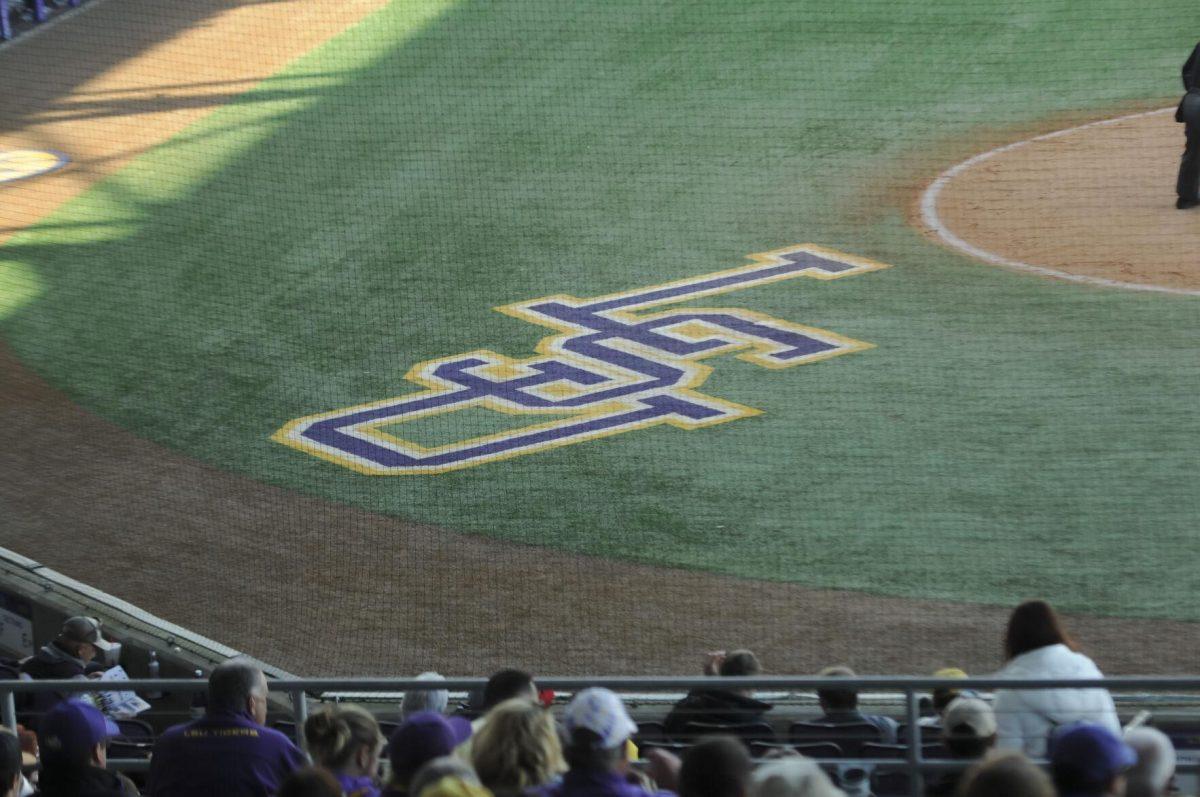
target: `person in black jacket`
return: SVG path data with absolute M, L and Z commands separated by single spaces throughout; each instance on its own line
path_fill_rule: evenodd
M 79 616 L 65 621 L 57 637 L 20 665 L 20 671 L 33 680 L 67 680 L 84 677 L 116 664 L 121 648 L 120 644 L 104 640 L 101 631 L 101 623 L 94 618 Z M 28 705 L 23 705 L 22 709 L 31 709 L 41 713 L 67 697 L 59 693 L 36 693 Z
M 1176 204 L 1177 209 L 1189 209 L 1200 205 L 1200 44 L 1197 44 L 1182 68 L 1182 80 L 1186 92 L 1177 109 L 1175 117 L 1177 122 L 1185 124 L 1186 143 L 1180 166 L 1177 183 L 1178 198 Z
M 755 699 L 749 690 L 734 690 L 722 688 L 693 689 L 674 706 L 664 722 L 666 732 L 672 739 L 684 739 L 688 738 L 687 727 L 689 723 L 701 723 L 713 725 L 745 724 L 764 721 L 764 714 L 773 708 L 771 704 Z M 710 659 L 705 668 L 705 674 L 728 677 L 737 676 L 755 676 L 761 674 L 762 668 L 756 656 L 750 650 L 738 650 L 727 654 L 710 654 Z

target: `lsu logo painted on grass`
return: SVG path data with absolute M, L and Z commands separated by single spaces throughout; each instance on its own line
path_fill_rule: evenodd
M 888 266 L 809 244 L 752 255 L 752 265 L 591 299 L 551 296 L 500 307 L 497 311 L 558 331 L 537 344 L 538 356 L 516 360 L 488 350 L 478 350 L 417 364 L 405 377 L 428 389 L 398 397 L 296 419 L 275 433 L 273 440 L 363 473 L 382 475 L 442 473 L 662 424 L 690 430 L 760 414 L 758 410 L 698 392 L 712 369 L 698 361 L 727 352 L 766 368 L 784 368 L 871 348 L 870 344 L 741 309 L 685 308 L 637 315 L 633 312 L 803 276 L 829 280 L 877 270 Z M 380 428 L 439 414 L 479 407 L 511 415 L 560 415 L 555 419 L 437 447 L 426 447 L 390 434 Z

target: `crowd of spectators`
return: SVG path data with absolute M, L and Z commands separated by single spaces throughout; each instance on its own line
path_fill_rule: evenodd
M 248 661 L 234 659 L 216 667 L 209 678 L 205 714 L 164 731 L 155 741 L 143 793 L 158 797 L 592 797 L 818 797 L 864 793 L 862 784 L 846 785 L 844 771 L 828 769 L 780 744 L 753 760 L 747 738 L 722 732 L 639 750 L 634 742 L 639 730 L 618 694 L 600 687 L 578 691 L 557 716 L 528 673 L 504 669 L 490 678 L 471 717 L 451 714 L 446 689 L 413 690 L 404 696 L 399 727 L 386 736 L 373 713 L 352 704 L 332 704 L 312 714 L 302 728 L 306 753 L 283 733 L 267 726 L 268 685 L 264 672 Z M 961 761 L 961 766 L 925 776 L 929 797 L 1163 797 L 1172 786 L 1176 755 L 1168 736 L 1150 727 L 1121 728 L 1107 690 L 1064 688 L 1047 690 L 1000 689 L 991 700 L 963 688 L 936 689 L 925 733 L 942 744 L 937 757 Z M 41 761 L 32 767 L 30 747 L 10 731 L 0 731 L 0 797 L 133 797 L 140 793 L 131 780 L 107 769 L 106 745 L 120 730 L 91 704 L 61 696 L 43 714 L 34 747 Z M 1101 673 L 1066 634 L 1053 610 L 1044 602 L 1028 602 L 1015 610 L 1006 629 L 1004 674 L 1029 678 L 1094 678 Z M 715 681 L 713 687 L 692 690 L 672 708 L 662 725 L 677 741 L 697 726 L 735 728 L 763 722 L 773 706 L 746 690 L 725 688 Z M 91 618 L 71 618 L 57 639 L 21 667 L 29 677 L 85 677 L 114 650 Z M 858 691 L 849 687 L 820 689 L 814 727 L 871 729 L 879 746 L 904 743 L 893 718 L 860 711 Z M 703 670 L 713 676 L 759 675 L 764 669 L 752 651 L 710 654 Z M 826 678 L 854 678 L 852 669 L 840 665 L 819 671 Z M 942 677 L 966 677 L 960 670 L 942 670 Z M 418 680 L 443 680 L 437 673 L 423 673 Z

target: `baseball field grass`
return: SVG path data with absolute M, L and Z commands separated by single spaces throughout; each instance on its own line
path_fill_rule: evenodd
M 1195 299 L 1082 286 L 993 269 L 935 245 L 911 225 L 911 187 L 955 161 L 1057 118 L 1088 118 L 1170 103 L 1192 35 L 1177 24 L 1195 9 L 1180 0 L 974 3 L 963 0 L 814 3 L 712 0 L 506 3 L 401 0 L 291 65 L 0 247 L 0 330 L 22 360 L 85 408 L 160 444 L 260 481 L 403 518 L 522 543 L 762 579 L 891 595 L 1006 604 L 1036 593 L 1071 611 L 1200 621 L 1200 575 L 1188 556 L 1200 513 L 1200 317 Z M 660 426 L 435 476 L 368 477 L 271 441 L 288 420 L 421 390 L 403 377 L 415 363 L 483 348 L 525 358 L 549 332 L 491 308 L 553 294 L 593 297 L 741 266 L 747 255 L 809 241 L 893 267 L 836 281 L 797 279 L 696 301 L 692 305 L 742 308 L 873 344 L 873 349 L 776 372 L 730 357 L 715 357 L 703 393 L 760 410 L 761 414 L 693 432 Z M 391 430 L 431 446 L 502 430 L 514 419 L 474 409 Z

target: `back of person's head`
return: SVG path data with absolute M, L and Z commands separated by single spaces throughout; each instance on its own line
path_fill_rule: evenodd
M 931 700 L 934 711 L 939 715 L 943 714 L 945 709 L 951 702 L 962 694 L 960 689 L 952 687 L 937 687 L 932 690 Z M 967 679 L 967 673 L 959 668 L 949 667 L 939 669 L 933 673 L 934 678 L 957 679 Z
M 979 698 L 961 697 L 951 702 L 946 708 L 943 718 L 942 740 L 944 745 L 954 758 L 979 758 L 994 745 L 997 735 L 997 721 L 991 706 Z
M 38 732 L 38 742 L 44 774 L 52 770 L 61 772 L 82 770 L 98 764 L 104 765 L 103 752 L 109 738 L 119 735 L 119 730 L 113 721 L 89 703 L 78 700 L 67 700 L 57 704 L 42 717 Z
M 1047 602 L 1039 600 L 1025 602 L 1016 607 L 1009 618 L 1004 641 L 1004 652 L 1006 660 L 1043 647 L 1056 644 L 1063 644 L 1072 649 L 1076 649 L 1075 644 L 1065 631 L 1057 614 Z
M 422 689 L 420 690 L 409 690 L 404 693 L 401 704 L 401 714 L 402 718 L 419 711 L 431 711 L 441 713 L 446 710 L 449 700 L 448 690 L 442 689 Z M 445 677 L 436 672 L 423 672 L 415 678 L 419 681 L 444 681 Z
M 411 797 L 493 797 L 492 793 L 485 787 L 479 784 L 478 779 L 456 775 L 448 775 L 431 782 L 422 788 L 420 792 L 414 792 Z
M 763 670 L 759 661 L 752 651 L 744 649 L 738 649 L 727 654 L 721 664 L 719 671 L 719 676 L 733 677 L 744 676 L 749 677 L 761 674 Z
M 41 752 L 41 767 L 38 773 L 39 794 L 45 797 L 118 797 L 121 793 L 119 783 L 102 769 L 106 764 L 106 741 L 120 732 L 114 722 L 89 703 L 77 700 L 61 701 L 43 716 L 38 729 L 38 745 Z
M 829 778 L 815 761 L 801 756 L 793 756 L 767 762 L 755 769 L 751 778 L 750 797 L 845 797 L 845 793 L 836 788 Z
M 592 687 L 577 693 L 563 712 L 563 726 L 567 736 L 567 744 L 564 752 L 568 766 L 573 770 L 608 770 L 616 768 L 624 759 L 625 743 L 637 730 L 622 701 L 616 694 L 606 688 Z
M 1119 791 L 1113 784 L 1138 761 L 1133 749 L 1106 727 L 1088 723 L 1078 723 L 1059 728 L 1049 740 L 1049 755 L 1054 783 L 1062 795 L 1101 795 Z
M 282 782 L 276 797 L 344 797 L 344 792 L 336 778 L 329 772 L 319 767 L 312 766 L 297 770 L 289 774 Z
M 753 763 L 744 745 L 736 738 L 729 736 L 712 736 L 701 740 L 687 749 L 683 754 L 678 787 L 679 797 L 746 797 Z
M 18 793 L 21 784 L 22 764 L 22 753 L 20 741 L 16 734 L 4 726 L 0 726 L 0 797 L 15 797 Z
M 1166 794 L 1175 771 L 1176 761 L 1176 752 L 1169 737 L 1157 728 L 1139 727 L 1126 730 L 1124 734 L 1124 741 L 1135 751 L 1138 761 L 1127 774 L 1127 797 L 1161 797 Z
M 480 785 L 478 777 L 473 768 L 456 755 L 447 755 L 430 760 L 419 769 L 412 777 L 408 785 L 408 794 L 412 797 L 418 797 L 428 787 L 444 779 L 451 777 L 470 784 Z
M 827 709 L 842 710 L 851 710 L 857 708 L 858 698 L 857 690 L 852 688 L 832 688 L 828 687 L 817 691 L 820 703 Z M 850 667 L 838 665 L 824 668 L 817 673 L 818 677 L 834 678 L 839 677 L 853 678 L 857 675 Z
M 328 707 L 309 716 L 303 728 L 308 750 L 316 763 L 334 772 L 340 772 L 357 763 L 365 767 L 367 762 L 362 759 L 374 760 L 384 741 L 379 725 L 374 716 L 361 707 L 349 704 Z
M 219 664 L 210 674 L 207 690 L 207 711 L 212 712 L 240 713 L 247 710 L 247 703 L 253 695 L 265 697 L 262 693 L 264 678 L 262 670 L 248 660 L 234 658 Z
M 526 672 L 515 669 L 503 669 L 493 674 L 489 679 L 483 691 L 481 709 L 486 712 L 503 701 L 519 697 L 535 701 L 537 694 L 532 675 Z
M 546 784 L 567 769 L 553 716 L 540 705 L 521 698 L 514 698 L 496 705 L 489 714 L 487 722 L 473 738 L 471 749 L 472 764 L 482 784 L 494 792 L 515 793 Z
M 406 790 L 414 774 L 429 761 L 450 754 L 460 742 L 447 718 L 433 712 L 418 712 L 405 719 L 392 735 L 387 748 L 392 770 L 392 784 Z
M 966 771 L 959 786 L 958 797 L 1056 797 L 1054 786 L 1045 772 L 1018 751 L 1006 751 L 992 754 Z

